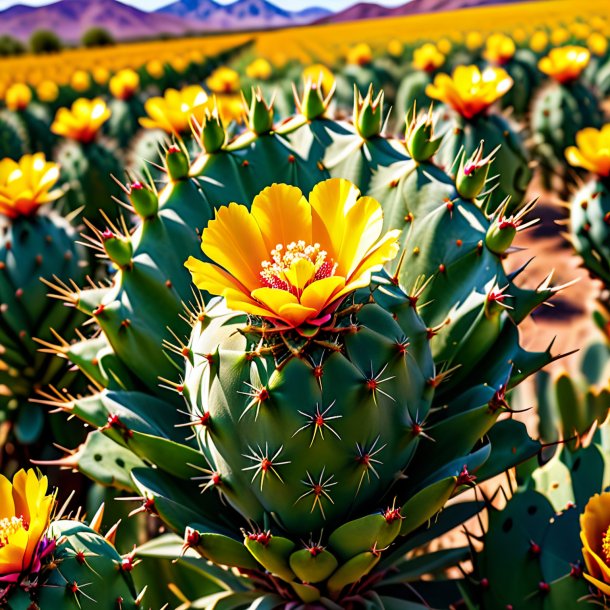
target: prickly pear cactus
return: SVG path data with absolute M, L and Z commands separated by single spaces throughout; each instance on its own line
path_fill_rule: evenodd
M 63 336 L 67 342 L 74 337 L 74 328 L 84 320 L 77 312 L 61 303 L 45 299 L 49 288 L 40 280 L 83 283 L 87 272 L 86 255 L 83 248 L 77 244 L 77 234 L 69 222 L 53 211 L 39 208 L 44 204 L 55 200 L 63 194 L 61 190 L 51 190 L 59 176 L 59 168 L 46 160 L 43 154 L 23 157 L 18 163 L 7 159 L 0 162 L 0 292 L 3 305 L 0 314 L 0 342 L 2 346 L 0 381 L 7 389 L 2 396 L 0 413 L 3 420 L 12 420 L 15 424 L 15 431 L 21 442 L 30 443 L 38 438 L 43 425 L 43 410 L 30 404 L 37 390 L 49 384 L 67 384 L 65 362 L 40 351 L 41 345 L 35 341 L 56 342 L 58 336 Z M 20 177 L 4 185 L 3 178 L 18 172 Z
M 183 144 L 168 148 L 165 164 L 169 182 L 161 191 L 140 182 L 129 186 L 126 193 L 141 223 L 130 235 L 121 225 L 98 228 L 97 245 L 118 269 L 111 285 L 77 293 L 60 288 L 58 292 L 97 322 L 101 334 L 62 351 L 100 390 L 90 397 L 63 396 L 50 402 L 93 426 L 96 435 L 69 458 L 101 482 L 131 489 L 142 497 L 142 510 L 156 514 L 192 548 L 214 564 L 239 568 L 240 578 L 218 571 L 230 590 L 196 602 L 205 609 L 219 603 L 287 608 L 294 604 L 313 604 L 323 608 L 354 607 L 386 608 L 420 599 L 417 582 L 410 593 L 399 582 L 405 554 L 469 518 L 483 508 L 481 502 L 467 502 L 438 514 L 450 497 L 536 454 L 540 448 L 518 421 L 498 419 L 509 410 L 505 392 L 554 357 L 548 352 L 533 355 L 520 348 L 517 323 L 555 291 L 546 285 L 534 292 L 510 285 L 517 312 L 510 317 L 501 309 L 505 279 L 500 262 L 522 217 L 488 216 L 482 190 L 489 171 L 489 158 L 462 159 L 457 184 L 429 161 L 439 145 L 427 126 L 408 138 L 415 165 L 402 142 L 384 136 L 383 96 L 356 94 L 354 123 L 331 118 L 329 100 L 309 81 L 295 116 L 275 126 L 273 108 L 258 91 L 252 95 L 244 133 L 229 139 L 217 112 L 208 113 L 194 135 L 203 152 L 192 163 Z M 399 209 L 415 193 L 429 226 L 418 245 L 423 254 L 416 273 L 430 279 L 428 284 L 402 280 L 397 268 L 371 276 L 366 269 L 379 269 L 397 242 L 396 226 L 373 248 L 384 225 L 382 209 Z M 443 275 L 433 251 L 442 256 L 461 240 L 470 248 L 459 273 Z M 111 482 L 101 476 L 91 453 L 105 443 L 104 456 L 117 456 Z M 467 302 L 455 325 L 443 295 L 448 286 L 452 295 Z M 403 171 L 432 172 L 430 195 Z M 454 586 L 439 584 L 438 605 L 448 605 L 457 594 Z M 427 558 L 449 565 L 468 550 Z M 335 210 L 322 224 L 310 209 Z M 267 242 L 253 230 L 253 222 L 269 228 Z M 475 292 L 463 276 L 465 269 L 481 283 Z M 460 196 L 453 216 L 444 195 Z M 492 248 L 479 266 L 479 241 Z M 226 268 L 227 255 L 243 259 L 235 268 Z M 183 265 L 190 256 L 189 264 L 197 290 Z M 371 267 L 344 262 L 370 259 Z
M 8 158 L 17 160 L 29 151 L 29 141 L 27 133 L 17 118 L 9 111 L 4 110 L 0 112 L 0 159 Z

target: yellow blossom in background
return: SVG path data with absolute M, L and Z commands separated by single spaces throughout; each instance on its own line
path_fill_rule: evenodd
M 152 60 L 146 63 L 146 70 L 149 75 L 153 78 L 158 79 L 162 78 L 165 74 L 165 69 L 164 65 L 161 61 L 157 60 Z
M 281 68 L 285 67 L 288 62 L 288 58 L 286 54 L 282 52 L 277 52 L 272 55 L 271 60 L 272 64 L 277 68 Z
M 396 58 L 400 58 L 402 55 L 404 50 L 404 46 L 402 42 L 395 38 L 388 42 L 387 49 L 389 55 Z
M 516 28 L 512 33 L 512 37 L 515 42 L 519 44 L 523 44 L 527 39 L 527 32 L 522 28 Z
M 140 119 L 140 124 L 147 129 L 160 129 L 169 134 L 182 135 L 190 132 L 191 126 L 190 119 L 193 115 L 200 124 L 203 120 L 205 109 L 211 106 L 211 101 L 204 89 L 196 84 L 179 90 L 171 88 L 167 89 L 162 97 L 151 97 L 145 103 L 145 109 L 148 116 Z
M 581 531 L 580 536 L 583 546 L 582 551 L 586 566 L 586 571 L 583 575 L 585 579 L 591 583 L 606 595 L 610 595 L 610 493 L 597 494 L 590 499 L 580 517 L 580 523 Z
M 575 22 L 570 24 L 569 30 L 574 37 L 579 40 L 585 40 L 591 32 L 590 26 L 582 22 Z
M 37 153 L 33 155 L 25 155 L 17 161 L 7 158 L 0 161 L 0 214 L 13 218 L 32 215 L 43 204 L 54 201 L 62 195 L 62 189 L 52 190 L 59 178 L 59 166 L 52 162 L 48 162 L 43 153 Z
M 588 37 L 586 41 L 587 47 L 592 54 L 600 57 L 605 56 L 608 48 L 608 41 L 607 37 L 598 32 L 592 32 Z
M 444 54 L 440 52 L 434 44 L 430 43 L 425 43 L 424 45 L 414 50 L 412 64 L 414 68 L 428 72 L 432 72 L 443 65 L 446 59 Z
M 453 46 L 450 40 L 446 38 L 441 38 L 436 44 L 438 50 L 446 56 L 450 53 L 453 47 Z
M 244 106 L 241 94 L 227 94 L 215 96 L 218 109 L 221 119 L 225 125 L 233 121 L 238 123 L 242 123 L 244 118 Z
M 245 206 L 234 203 L 218 209 L 214 218 L 203 231 L 201 249 L 211 263 L 190 257 L 185 264 L 191 273 L 195 284 L 213 294 L 225 297 L 228 308 L 273 320 L 280 324 L 295 328 L 304 324 L 319 325 L 325 323 L 344 297 L 370 283 L 371 273 L 396 256 L 400 231 L 390 231 L 382 236 L 383 216 L 380 204 L 370 197 L 361 197 L 357 187 L 345 179 L 330 179 L 316 185 L 306 200 L 299 188 L 283 184 L 275 184 L 265 189 L 255 197 L 250 210 Z
M 481 48 L 483 44 L 483 37 L 481 33 L 477 31 L 472 31 L 467 34 L 465 42 L 466 48 L 471 51 L 475 51 Z
M 58 97 L 59 93 L 59 89 L 57 85 L 54 81 L 49 80 L 45 80 L 40 83 L 36 88 L 36 95 L 40 101 L 49 103 L 55 101 Z
M 134 70 L 128 69 L 123 69 L 113 76 L 110 80 L 109 85 L 109 89 L 112 95 L 117 99 L 126 100 L 132 97 L 137 91 L 139 87 L 140 81 L 139 75 Z
M 558 46 L 563 44 L 569 40 L 570 35 L 567 29 L 563 28 L 555 28 L 551 33 L 550 40 L 553 46 Z
M 565 155 L 571 166 L 583 168 L 604 177 L 610 176 L 610 124 L 606 124 L 599 130 L 592 127 L 586 128 L 576 133 L 576 146 L 571 146 L 566 149 Z
M 536 53 L 540 53 L 546 50 L 549 44 L 549 38 L 547 33 L 543 31 L 539 30 L 534 32 L 530 39 L 529 44 L 530 49 Z
M 495 33 L 488 37 L 483 55 L 489 62 L 497 65 L 501 65 L 506 63 L 512 59 L 516 51 L 516 45 L 512 38 L 500 33 Z
M 46 477 L 38 478 L 33 468 L 27 471 L 22 469 L 15 474 L 12 483 L 4 476 L 0 474 L 0 577 L 20 574 L 29 570 L 32 566 L 37 548 L 50 522 L 50 516 L 54 501 L 54 495 L 47 495 L 48 481 Z
M 96 67 L 93 71 L 93 79 L 96 84 L 101 85 L 105 85 L 108 81 L 110 77 L 110 71 L 105 67 Z
M 465 118 L 469 119 L 484 111 L 506 93 L 513 86 L 513 80 L 504 69 L 489 67 L 481 72 L 476 65 L 470 66 L 457 66 L 451 77 L 445 73 L 437 74 L 433 82 L 426 87 L 426 94 L 431 98 L 444 102 Z
M 65 108 L 58 109 L 51 130 L 55 134 L 84 143 L 89 143 L 94 139 L 102 125 L 107 121 L 111 114 L 110 110 L 102 98 L 98 98 L 91 100 L 83 98 L 79 98 L 72 104 L 71 109 Z
M 598 15 L 594 15 L 590 20 L 589 23 L 592 29 L 598 31 L 603 31 L 606 26 L 606 19 Z
M 267 59 L 261 57 L 256 59 L 252 62 L 246 67 L 246 74 L 249 78 L 253 79 L 267 81 L 272 75 L 273 69 L 270 63 Z
M 238 93 L 240 90 L 240 78 L 238 73 L 234 70 L 225 66 L 218 67 L 212 73 L 206 80 L 207 87 L 214 93 Z
M 30 104 L 32 97 L 32 91 L 28 85 L 21 83 L 16 83 L 8 88 L 5 94 L 5 103 L 8 109 L 15 111 L 23 110 Z
M 587 48 L 578 46 L 567 46 L 551 49 L 548 55 L 540 59 L 538 63 L 539 69 L 544 73 L 560 83 L 567 83 L 576 80 L 589 63 L 590 57 L 590 52 Z
M 89 73 L 83 70 L 76 70 L 72 75 L 70 79 L 70 84 L 72 88 L 76 91 L 80 92 L 84 92 L 88 90 L 91 85 L 91 81 Z
M 184 73 L 188 67 L 188 61 L 181 57 L 176 57 L 171 60 L 170 64 L 175 71 L 179 73 Z
M 367 43 L 360 43 L 349 49 L 346 55 L 346 64 L 362 66 L 370 64 L 373 58 L 372 48 Z
M 326 66 L 322 64 L 314 64 L 305 68 L 302 73 L 302 78 L 304 82 L 310 81 L 315 84 L 321 83 L 322 94 L 326 95 L 331 91 L 335 83 L 335 77 L 331 70 Z

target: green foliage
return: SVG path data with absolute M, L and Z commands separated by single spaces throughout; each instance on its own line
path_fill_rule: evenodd
M 81 39 L 81 42 L 84 47 L 88 48 L 103 47 L 115 45 L 115 40 L 111 33 L 105 28 L 95 26 L 87 30 L 83 35 Z
M 31 36 L 29 42 L 29 46 L 32 53 L 37 54 L 47 54 L 60 52 L 63 47 L 63 45 L 59 37 L 51 30 L 42 29 L 34 32 Z

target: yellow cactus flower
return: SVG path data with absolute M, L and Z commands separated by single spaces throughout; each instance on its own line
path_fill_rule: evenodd
M 36 93 L 39 100 L 43 102 L 50 103 L 56 101 L 59 95 L 59 89 L 57 85 L 54 81 L 48 80 L 43 80 L 36 88 Z
M 258 58 L 249 64 L 246 68 L 246 73 L 249 78 L 253 79 L 266 81 L 272 76 L 273 70 L 271 65 L 269 61 L 262 57 Z
M 170 62 L 171 67 L 180 74 L 184 73 L 188 67 L 189 61 L 182 57 L 178 56 L 173 58 Z
M 481 33 L 477 31 L 470 31 L 466 36 L 465 44 L 467 49 L 471 51 L 475 51 L 481 48 L 483 44 L 483 37 Z
M 164 65 L 161 61 L 157 60 L 152 60 L 147 62 L 145 67 L 148 74 L 153 78 L 158 79 L 162 78 L 165 74 L 165 69 Z
M 573 167 L 581 167 L 601 176 L 605 177 L 610 176 L 610 123 L 605 125 L 599 130 L 592 127 L 586 128 L 576 133 L 576 146 L 571 146 L 566 149 L 565 154 L 567 160 Z
M 547 49 L 549 42 L 549 38 L 546 32 L 539 30 L 532 34 L 530 39 L 529 44 L 530 49 L 536 53 L 541 53 Z
M 436 75 L 434 82 L 427 86 L 426 93 L 429 97 L 444 102 L 465 118 L 469 119 L 484 111 L 506 93 L 513 86 L 513 80 L 504 69 L 490 67 L 486 68 L 481 72 L 476 65 L 469 66 L 457 66 L 451 77 L 443 73 Z
M 89 143 L 95 138 L 99 130 L 112 114 L 110 110 L 103 99 L 97 98 L 90 100 L 83 98 L 79 98 L 72 104 L 71 109 L 65 108 L 61 108 L 57 111 L 54 122 L 51 126 L 51 131 L 58 135 L 84 143 Z
M 146 129 L 160 129 L 169 134 L 182 135 L 190 132 L 190 119 L 193 115 L 200 123 L 203 119 L 206 108 L 211 108 L 211 100 L 201 86 L 192 85 L 179 90 L 168 88 L 162 97 L 149 98 L 145 103 L 145 109 L 149 117 L 140 118 L 140 124 Z
M 228 124 L 233 121 L 238 123 L 242 123 L 244 119 L 244 106 L 242 98 L 240 94 L 216 95 L 216 102 L 220 116 L 224 124 Z
M 22 469 L 15 474 L 12 483 L 4 476 L 0 474 L 0 580 L 11 581 L 34 567 L 37 554 L 41 552 L 39 545 L 50 522 L 50 516 L 54 503 L 54 495 L 47 495 L 48 481 L 46 477 L 38 478 L 33 468 L 27 471 Z
M 566 47 L 555 48 L 550 51 L 548 55 L 539 60 L 538 66 L 541 71 L 560 83 L 567 83 L 576 80 L 589 63 L 590 57 L 590 52 L 587 48 L 578 46 L 564 46 Z
M 524 28 L 516 28 L 512 33 L 512 37 L 514 41 L 520 44 L 524 43 L 527 39 L 527 34 Z
M 585 40 L 591 32 L 591 29 L 589 25 L 582 22 L 575 22 L 570 25 L 569 30 L 574 37 L 579 40 Z
M 91 85 L 91 81 L 89 73 L 83 70 L 76 70 L 72 75 L 70 79 L 70 84 L 73 89 L 78 92 L 83 92 L 88 90 Z
M 224 66 L 215 69 L 212 73 L 206 80 L 207 87 L 214 93 L 238 93 L 240 89 L 240 78 L 238 73 L 234 70 Z
M 32 97 L 32 92 L 29 86 L 23 83 L 15 83 L 7 89 L 5 96 L 5 103 L 8 109 L 15 111 L 23 110 L 30 104 Z
M 610 493 L 606 492 L 592 497 L 586 505 L 583 513 L 580 517 L 580 523 L 581 531 L 580 536 L 583 546 L 582 551 L 587 570 L 584 574 L 584 577 L 606 595 L 610 595 Z
M 100 66 L 93 69 L 93 79 L 97 85 L 105 85 L 108 81 L 110 77 L 110 72 L 106 67 Z
M 446 56 L 451 52 L 453 47 L 452 43 L 449 39 L 445 37 L 437 41 L 436 45 L 438 50 Z
M 605 56 L 608 48 L 608 41 L 607 37 L 598 32 L 592 32 L 588 37 L 586 41 L 587 47 L 592 54 L 601 57 Z
M 320 84 L 323 94 L 326 95 L 331 91 L 335 84 L 335 77 L 333 73 L 329 68 L 322 64 L 312 64 L 304 69 L 302 73 L 302 78 L 305 83 L 309 81 L 317 85 Z
M 347 64 L 352 65 L 364 66 L 370 64 L 373 58 L 372 48 L 367 43 L 360 43 L 348 50 L 346 57 Z
M 235 203 L 219 208 L 202 235 L 202 250 L 211 262 L 204 262 L 191 256 L 184 265 L 192 272 L 194 284 L 214 294 L 225 297 L 229 308 L 265 318 L 281 326 L 296 328 L 304 324 L 323 325 L 346 295 L 369 284 L 371 273 L 396 256 L 400 231 L 394 230 L 382 235 L 383 216 L 380 204 L 370 197 L 361 197 L 357 187 L 347 180 L 335 178 L 317 184 L 311 192 L 308 202 L 298 188 L 284 184 L 275 184 L 263 190 L 254 199 L 251 209 Z
M 116 74 L 110 79 L 109 86 L 109 90 L 114 97 L 121 100 L 128 100 L 135 94 L 139 87 L 140 81 L 139 75 L 133 69 L 123 69 Z
M 33 155 L 26 155 L 17 161 L 7 158 L 0 161 L 0 214 L 12 218 L 33 215 L 41 205 L 54 201 L 62 195 L 63 191 L 59 189 L 52 190 L 59 178 L 60 173 L 58 164 L 47 161 L 43 153 L 37 153 Z
M 389 55 L 395 58 L 399 58 L 402 56 L 404 49 L 404 45 L 400 40 L 396 39 L 391 39 L 387 45 L 387 51 Z
M 555 46 L 563 45 L 570 37 L 568 30 L 564 28 L 556 28 L 551 32 L 550 39 L 551 43 Z
M 444 64 L 445 60 L 445 55 L 438 50 L 437 46 L 431 43 L 427 43 L 414 50 L 412 64 L 414 68 L 428 72 L 432 72 Z
M 487 40 L 485 50 L 483 54 L 486 59 L 491 63 L 497 65 L 503 65 L 512 59 L 516 51 L 516 45 L 512 38 L 500 33 L 494 33 Z

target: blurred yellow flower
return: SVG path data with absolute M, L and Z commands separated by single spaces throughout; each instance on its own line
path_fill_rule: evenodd
M 425 93 L 431 98 L 439 100 L 447 104 L 464 117 L 469 119 L 484 111 L 506 93 L 513 86 L 513 80 L 504 69 L 491 67 L 485 68 L 482 73 L 476 65 L 469 66 L 457 66 L 451 77 L 443 73 L 436 75 L 434 82 L 428 85 Z
M 587 47 L 592 54 L 600 57 L 605 56 L 608 48 L 608 41 L 607 37 L 598 32 L 592 32 L 588 37 L 586 41 Z
M 152 60 L 147 62 L 145 67 L 147 72 L 152 78 L 157 79 L 162 78 L 165 74 L 165 69 L 164 65 L 161 61 L 157 60 Z
M 323 325 L 346 295 L 369 284 L 371 273 L 396 256 L 400 231 L 394 230 L 382 235 L 383 216 L 380 204 L 370 197 L 361 197 L 357 188 L 347 180 L 335 178 L 316 184 L 307 201 L 298 188 L 284 184 L 275 184 L 263 190 L 255 197 L 250 210 L 245 206 L 234 203 L 218 209 L 214 218 L 203 231 L 201 249 L 211 262 L 205 262 L 190 256 L 185 265 L 192 274 L 194 283 L 213 294 L 225 297 L 229 308 L 269 319 L 293 329 L 304 324 Z
M 184 73 L 188 67 L 188 61 L 182 57 L 178 56 L 171 60 L 170 64 L 174 70 L 179 73 Z
M 91 81 L 89 73 L 83 70 L 76 70 L 72 75 L 70 79 L 70 84 L 73 89 L 78 92 L 83 92 L 88 90 L 91 85 Z
M 139 76 L 133 69 L 123 69 L 116 74 L 110 79 L 109 88 L 110 91 L 113 96 L 118 99 L 125 100 L 129 99 L 135 94 L 139 87 L 140 81 Z
M 227 94 L 215 96 L 216 102 L 221 119 L 225 125 L 233 121 L 238 123 L 242 123 L 244 118 L 244 106 L 241 94 Z
M 584 168 L 601 176 L 606 177 L 610 175 L 610 123 L 605 125 L 599 130 L 592 127 L 586 128 L 576 133 L 576 146 L 571 146 L 566 149 L 565 156 L 571 166 Z
M 93 79 L 97 85 L 105 85 L 108 81 L 110 77 L 110 71 L 105 67 L 95 67 L 93 71 Z
M 481 33 L 477 31 L 472 31 L 467 33 L 465 44 L 467 49 L 471 51 L 475 51 L 481 48 L 483 44 L 483 37 Z
M 512 59 L 516 51 L 516 45 L 512 38 L 501 33 L 495 33 L 488 37 L 483 55 L 491 63 L 497 65 L 501 65 L 506 63 Z
M 48 481 L 46 477 L 38 478 L 33 469 L 26 471 L 22 469 L 14 475 L 12 484 L 6 477 L 0 474 L 0 579 L 18 575 L 29 570 L 35 560 L 37 548 L 50 522 L 50 516 L 54 501 L 54 495 L 47 495 Z
M 580 519 L 582 551 L 587 570 L 584 574 L 585 579 L 591 583 L 606 595 L 610 595 L 610 493 L 595 494 L 588 502 Z
M 435 45 L 431 43 L 425 43 L 424 45 L 414 50 L 412 64 L 414 68 L 428 72 L 432 72 L 441 66 L 442 66 L 445 61 L 445 55 L 439 51 Z
M 577 39 L 583 41 L 586 39 L 591 32 L 591 28 L 586 24 L 582 22 L 578 22 L 571 23 L 569 29 L 573 36 Z
M 402 42 L 395 38 L 389 41 L 387 46 L 387 50 L 389 55 L 395 58 L 400 58 L 402 55 L 404 50 L 404 46 Z
M 259 57 L 248 65 L 246 68 L 246 74 L 249 78 L 264 81 L 269 79 L 272 75 L 273 70 L 271 64 L 265 58 Z
M 323 95 L 327 95 L 332 89 L 335 83 L 335 76 L 329 68 L 322 64 L 312 64 L 304 69 L 302 73 L 302 78 L 304 82 L 310 81 L 316 85 L 320 84 Z
M 100 98 L 90 100 L 83 98 L 79 98 L 72 104 L 71 109 L 65 108 L 58 109 L 51 130 L 55 134 L 84 143 L 89 143 L 95 138 L 100 128 L 107 120 L 110 117 L 111 113 L 104 100 Z
M 347 64 L 362 66 L 370 64 L 373 58 L 372 48 L 367 43 L 359 43 L 348 50 L 346 57 Z
M 520 44 L 524 43 L 527 39 L 527 34 L 524 28 L 516 28 L 512 33 L 512 37 L 515 42 Z
M 206 80 L 207 87 L 214 93 L 238 93 L 240 89 L 240 78 L 238 73 L 234 70 L 225 66 L 222 66 L 215 69 L 212 73 Z
M 57 85 L 54 81 L 48 80 L 43 80 L 36 88 L 36 92 L 37 96 L 40 101 L 49 103 L 55 101 L 58 97 L 59 93 L 59 89 Z
M 51 190 L 59 178 L 59 166 L 52 162 L 48 162 L 42 152 L 23 156 L 17 162 L 11 159 L 6 158 L 0 161 L 0 214 L 13 218 L 32 215 L 43 204 L 54 201 L 62 195 L 62 189 Z M 3 500 L 0 496 L 0 505 Z
M 179 136 L 191 132 L 190 119 L 192 115 L 200 124 L 203 120 L 205 109 L 212 107 L 212 101 L 202 87 L 195 85 L 191 85 L 179 90 L 170 88 L 165 91 L 163 97 L 151 97 L 145 103 L 145 107 L 148 117 L 139 119 L 141 125 L 148 129 L 161 129 L 167 133 Z
M 15 111 L 23 110 L 30 104 L 32 97 L 32 92 L 29 86 L 23 83 L 15 83 L 7 89 L 5 96 L 5 103 L 8 109 Z
M 539 30 L 532 34 L 530 39 L 529 44 L 530 49 L 536 53 L 541 53 L 547 49 L 549 42 L 549 38 L 546 32 Z
M 569 39 L 570 35 L 567 29 L 563 28 L 555 28 L 551 33 L 550 39 L 552 44 L 555 46 L 563 45 Z
M 446 38 L 441 38 L 436 44 L 438 50 L 446 56 L 450 53 L 453 47 L 453 46 L 450 40 Z
M 540 59 L 538 63 L 539 69 L 544 73 L 560 83 L 567 83 L 576 80 L 589 63 L 590 57 L 590 52 L 587 48 L 578 46 L 567 46 L 551 49 L 548 55 Z

